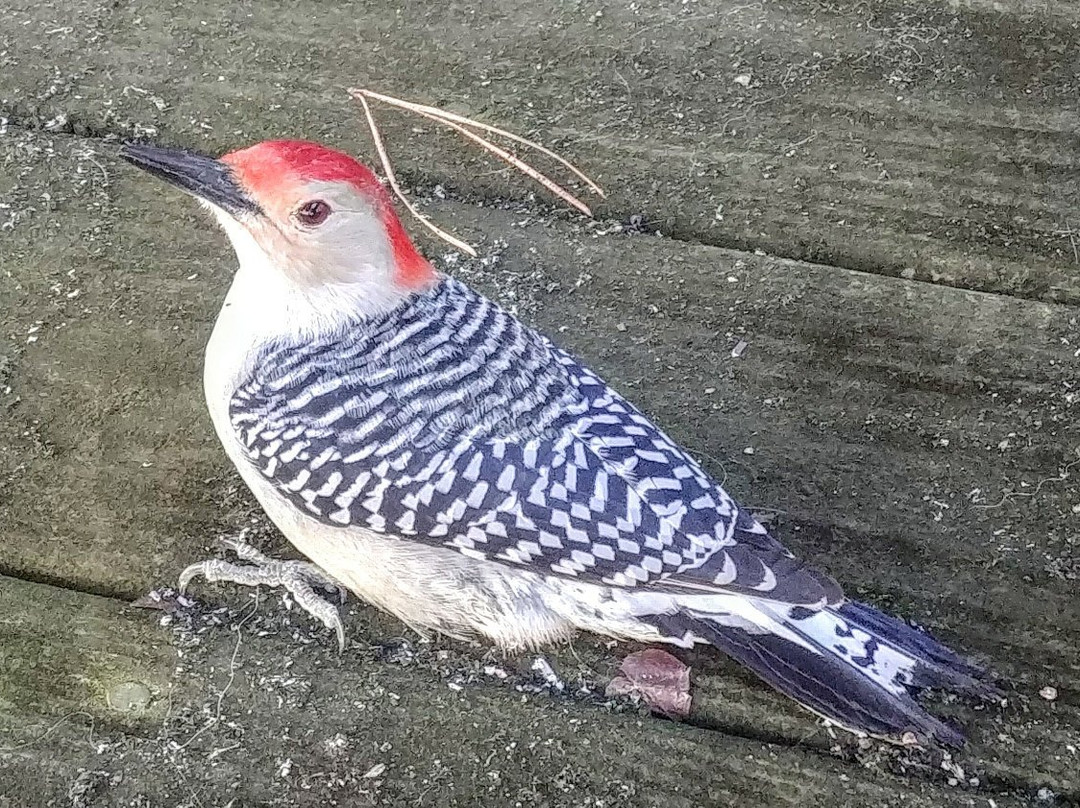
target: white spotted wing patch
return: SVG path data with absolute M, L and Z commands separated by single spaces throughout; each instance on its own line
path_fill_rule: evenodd
M 822 586 L 755 522 L 683 450 L 591 372 L 503 310 L 452 279 L 379 319 L 355 325 L 346 335 L 302 345 L 270 345 L 231 401 L 232 425 L 250 460 L 294 505 L 329 525 L 356 525 L 408 539 L 452 547 L 469 556 L 525 566 L 538 572 L 625 587 L 644 585 L 702 590 L 739 590 L 796 603 L 818 603 Z

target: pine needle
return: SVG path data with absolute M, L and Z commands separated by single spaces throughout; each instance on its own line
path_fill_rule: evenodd
M 363 107 L 376 149 L 390 185 L 393 191 L 412 215 L 437 236 L 471 257 L 476 257 L 477 253 L 471 246 L 439 228 L 418 210 L 405 196 L 398 183 L 387 153 L 379 130 L 366 99 L 362 96 L 356 96 Z
M 502 129 L 433 107 L 406 101 L 365 89 L 352 88 L 347 91 L 362 105 L 380 159 L 392 189 L 412 215 L 438 236 L 460 250 L 472 256 L 476 254 L 472 248 L 440 229 L 424 216 L 406 199 L 397 182 L 377 124 L 366 99 L 377 100 L 422 116 L 453 130 L 475 143 L 546 188 L 561 199 L 586 215 L 593 216 L 587 205 L 563 187 L 515 155 L 498 146 L 468 127 L 472 127 L 504 137 L 526 146 L 554 159 L 584 181 L 593 192 L 604 198 L 604 192 L 598 185 L 568 161 L 537 143 Z
M 506 130 L 437 108 L 406 101 L 365 89 L 351 89 L 350 92 L 355 96 L 359 94 L 406 110 L 427 114 L 443 120 L 475 127 L 507 138 L 527 146 L 557 161 L 576 175 L 596 194 L 602 198 L 606 198 L 606 194 L 599 185 L 566 159 L 537 143 Z

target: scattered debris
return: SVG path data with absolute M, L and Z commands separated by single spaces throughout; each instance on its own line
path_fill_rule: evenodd
M 412 644 L 405 638 L 395 638 L 374 646 L 375 657 L 381 661 L 404 665 L 408 665 L 414 661 L 416 654 Z
M 129 604 L 134 608 L 155 609 L 171 614 L 183 609 L 192 609 L 196 604 L 195 600 L 170 587 L 154 589 Z
M 123 775 L 118 773 L 110 775 L 108 771 L 98 770 L 91 771 L 80 768 L 78 776 L 69 788 L 68 793 L 71 808 L 88 808 L 95 802 L 97 797 L 104 788 L 118 783 Z
M 544 680 L 547 686 L 560 693 L 564 691 L 565 687 L 564 683 L 544 657 L 537 657 L 532 664 L 532 670 L 538 672 Z
M 626 221 L 621 226 L 623 232 L 631 234 L 642 234 L 646 232 L 648 223 L 645 216 L 642 214 L 639 213 L 630 215 Z

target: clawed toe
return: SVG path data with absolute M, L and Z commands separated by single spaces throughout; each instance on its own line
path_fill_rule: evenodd
M 284 587 L 303 610 L 336 633 L 340 650 L 344 650 L 345 640 L 344 628 L 337 607 L 315 592 L 313 585 L 335 592 L 341 604 L 345 603 L 345 588 L 330 576 L 310 562 L 274 560 L 245 542 L 246 529 L 237 536 L 219 539 L 219 544 L 236 555 L 242 564 L 234 563 L 221 559 L 210 559 L 190 565 L 179 575 L 179 590 L 183 593 L 194 578 L 201 576 L 211 582 L 229 582 L 249 586 L 267 585 L 273 587 Z

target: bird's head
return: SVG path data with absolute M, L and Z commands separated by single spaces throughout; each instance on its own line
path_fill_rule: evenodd
M 301 331 L 323 330 L 385 310 L 435 282 L 438 276 L 413 245 L 395 212 L 387 192 L 369 169 L 346 154 L 306 141 L 267 141 L 214 158 L 188 151 L 140 144 L 127 144 L 120 153 L 126 160 L 193 195 L 211 209 L 230 238 L 241 265 L 237 280 L 249 287 L 256 299 L 249 317 L 286 318 Z

